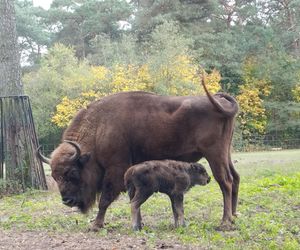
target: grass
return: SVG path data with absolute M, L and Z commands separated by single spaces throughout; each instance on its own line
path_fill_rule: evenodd
M 222 198 L 220 190 L 216 182 L 212 181 L 209 185 L 202 187 L 195 187 L 188 192 L 185 197 L 185 216 L 187 223 L 186 227 L 174 228 L 170 203 L 166 195 L 154 194 L 142 207 L 142 215 L 145 226 L 141 232 L 135 233 L 130 230 L 130 208 L 127 195 L 123 194 L 108 210 L 106 218 L 107 226 L 99 232 L 99 236 L 116 235 L 120 234 L 138 238 L 145 238 L 150 244 L 162 240 L 175 240 L 187 245 L 198 246 L 207 249 L 300 249 L 300 150 L 289 150 L 287 151 L 244 153 L 237 153 L 233 155 L 233 160 L 237 161 L 235 165 L 241 176 L 240 192 L 238 210 L 239 216 L 235 221 L 236 230 L 221 232 L 214 229 L 219 225 L 222 214 Z M 0 200 L 0 228 L 6 229 L 33 230 L 45 230 L 53 232 L 82 232 L 86 230 L 97 211 L 96 207 L 89 215 L 82 215 L 61 204 L 61 199 L 58 193 L 31 190 L 24 194 L 5 197 Z

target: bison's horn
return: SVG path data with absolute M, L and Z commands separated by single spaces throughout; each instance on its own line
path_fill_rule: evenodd
M 37 150 L 37 154 L 40 159 L 45 163 L 50 164 L 50 159 L 45 156 L 41 153 L 41 147 L 43 146 L 39 146 Z
M 71 155 L 70 162 L 74 162 L 80 157 L 81 153 L 80 147 L 78 143 L 73 141 L 65 140 L 63 141 L 70 144 L 76 149 L 76 151 L 72 157 Z

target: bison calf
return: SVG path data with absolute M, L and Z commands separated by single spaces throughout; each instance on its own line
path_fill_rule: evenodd
M 140 206 L 155 192 L 159 192 L 167 194 L 170 198 L 175 222 L 175 227 L 184 225 L 183 194 L 196 184 L 202 185 L 206 185 L 211 179 L 202 165 L 198 163 L 189 163 L 170 160 L 157 161 L 147 161 L 130 167 L 125 174 L 124 181 L 130 198 L 133 230 L 141 230 L 141 219 Z

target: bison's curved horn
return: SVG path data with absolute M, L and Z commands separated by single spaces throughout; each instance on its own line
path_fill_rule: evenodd
M 76 151 L 72 157 L 71 155 L 70 162 L 74 162 L 79 158 L 81 154 L 81 150 L 79 144 L 77 142 L 66 140 L 63 141 L 70 144 L 76 149 Z
M 40 151 L 42 146 L 39 146 L 36 152 L 38 157 L 45 163 L 50 164 L 50 159 L 45 156 L 40 152 L 42 151 Z

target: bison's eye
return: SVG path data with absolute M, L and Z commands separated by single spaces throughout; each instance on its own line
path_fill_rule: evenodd
M 63 181 L 63 177 L 61 176 L 56 176 L 52 175 L 53 179 L 57 182 L 62 182 Z
M 72 170 L 68 172 L 67 175 L 67 179 L 71 181 L 72 182 L 78 182 L 80 180 L 80 176 L 79 172 L 75 170 Z

